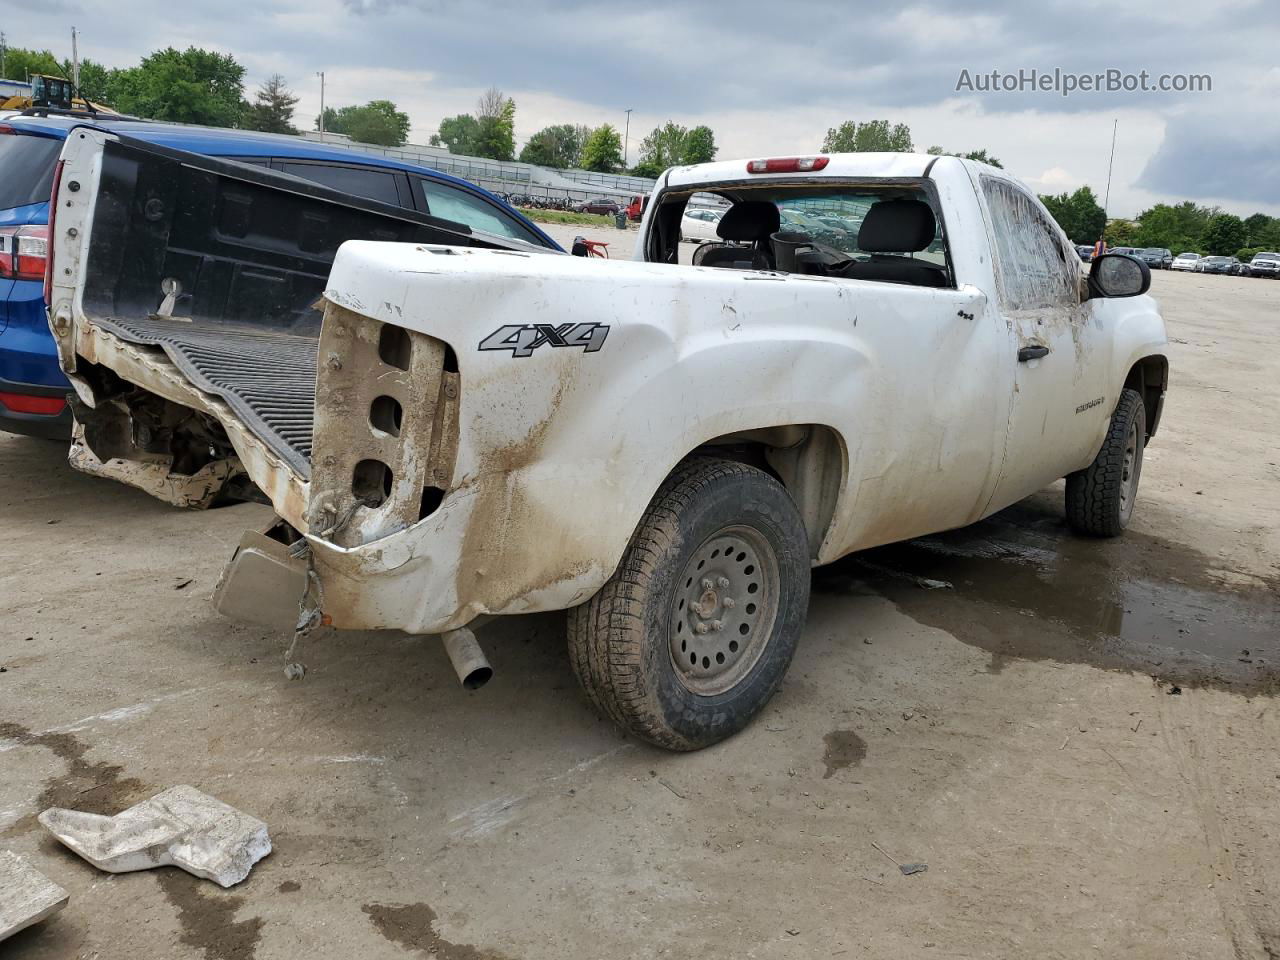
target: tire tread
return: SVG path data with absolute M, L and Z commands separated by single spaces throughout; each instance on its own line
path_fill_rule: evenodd
M 1115 537 L 1123 532 L 1125 525 L 1121 518 L 1120 497 L 1123 480 L 1124 456 L 1130 427 L 1135 417 L 1145 417 L 1142 397 L 1137 391 L 1126 388 L 1122 392 L 1109 424 L 1105 439 L 1093 463 L 1089 467 L 1066 476 L 1066 519 L 1072 530 L 1085 535 L 1099 537 Z

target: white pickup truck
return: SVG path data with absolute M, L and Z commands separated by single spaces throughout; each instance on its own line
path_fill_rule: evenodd
M 76 391 L 75 467 L 137 485 L 174 504 L 200 507 L 234 491 L 261 491 L 280 519 L 268 532 L 245 534 L 215 598 L 223 612 L 283 623 L 352 629 L 388 628 L 443 636 L 461 676 L 476 682 L 489 670 L 468 626 L 484 616 L 566 609 L 572 665 L 593 704 L 628 730 L 663 747 L 694 750 L 741 730 L 774 693 L 797 647 L 809 600 L 810 568 L 865 548 L 972 523 L 1065 476 L 1067 521 L 1083 535 L 1119 535 L 1132 513 L 1145 445 L 1157 428 L 1167 381 L 1166 336 L 1145 265 L 1123 255 L 1098 258 L 1086 278 L 1075 250 L 1033 194 L 1003 171 L 954 157 L 862 154 L 720 162 L 667 170 L 648 203 L 633 263 L 558 255 L 267 172 L 87 131 L 68 138 L 55 190 L 49 320 Z M 730 205 L 691 266 L 679 265 L 681 215 L 694 193 L 714 194 Z

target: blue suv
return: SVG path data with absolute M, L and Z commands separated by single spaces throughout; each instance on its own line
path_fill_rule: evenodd
M 69 436 L 71 415 L 65 399 L 71 388 L 59 367 L 54 342 L 47 325 L 43 292 L 50 193 L 57 159 L 69 130 L 86 125 L 171 148 L 263 166 L 354 194 L 466 224 L 476 231 L 517 239 L 559 252 L 561 248 L 529 220 L 481 188 L 432 169 L 324 143 L 258 132 L 79 116 L 15 115 L 0 119 L 0 431 L 61 439 Z

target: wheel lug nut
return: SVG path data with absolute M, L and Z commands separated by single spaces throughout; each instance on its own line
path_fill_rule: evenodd
M 714 585 L 713 581 L 709 578 L 705 578 L 701 581 L 701 585 L 704 590 L 709 590 L 713 589 Z
M 735 605 L 735 600 L 731 597 L 726 597 L 722 599 L 722 604 L 725 609 L 732 609 Z
M 720 577 L 717 582 L 717 585 L 722 589 L 728 588 L 730 586 L 730 582 L 728 578 L 724 577 Z
M 717 619 L 717 620 L 712 621 L 711 626 L 714 631 L 719 632 L 723 630 L 723 624 L 721 620 Z
M 695 628 L 695 632 L 699 634 L 704 634 L 708 633 L 709 629 L 708 625 L 705 623 L 698 623 Z

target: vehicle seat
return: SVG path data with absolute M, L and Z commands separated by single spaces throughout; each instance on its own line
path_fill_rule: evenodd
M 694 252 L 693 265 L 762 270 L 774 269 L 769 237 L 780 228 L 780 215 L 776 204 L 766 201 L 739 201 L 726 212 L 717 225 L 717 235 L 728 243 L 702 245 Z M 751 246 L 734 245 L 748 242 Z
M 936 232 L 936 220 L 928 203 L 912 198 L 879 201 L 870 207 L 859 230 L 858 243 L 860 250 L 872 254 L 871 260 L 852 263 L 840 272 L 846 278 L 884 281 L 932 287 L 946 286 L 947 272 L 940 266 L 897 254 L 908 254 L 923 251 L 933 242 Z

